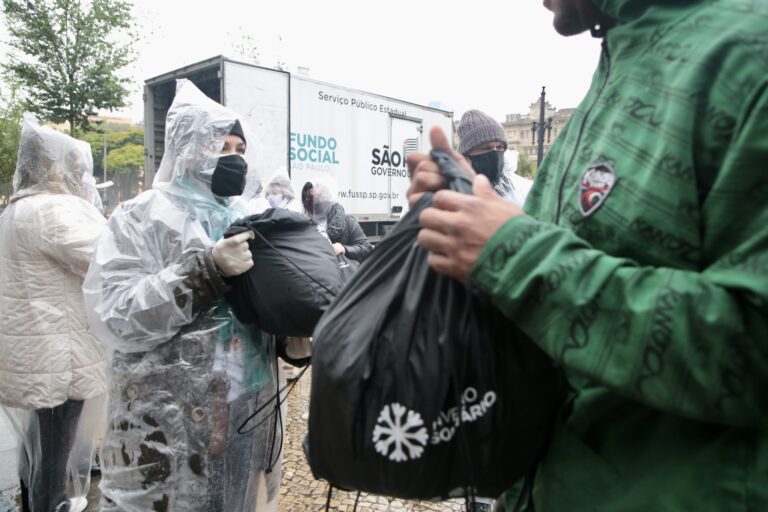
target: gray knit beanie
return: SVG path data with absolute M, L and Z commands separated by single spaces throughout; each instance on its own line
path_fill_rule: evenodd
M 498 141 L 503 143 L 506 150 L 507 146 L 507 140 L 505 131 L 499 123 L 486 114 L 478 110 L 469 110 L 463 114 L 459 123 L 457 131 L 460 141 L 458 151 L 462 154 L 466 154 L 471 150 L 485 143 Z

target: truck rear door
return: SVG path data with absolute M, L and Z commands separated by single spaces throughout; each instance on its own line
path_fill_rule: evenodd
M 410 153 L 422 151 L 423 145 L 423 121 L 419 118 L 396 114 L 390 114 L 389 121 L 389 148 L 392 155 L 399 153 L 403 163 Z M 408 179 L 402 179 L 402 177 L 389 175 L 388 179 L 387 198 L 387 211 L 395 217 L 407 211 L 407 199 L 406 194 L 409 183 Z

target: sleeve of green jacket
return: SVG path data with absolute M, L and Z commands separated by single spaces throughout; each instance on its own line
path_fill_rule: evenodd
M 572 372 L 601 383 L 621 394 L 667 412 L 722 424 L 765 427 L 768 421 L 768 83 L 754 97 L 738 125 L 723 164 L 701 209 L 704 262 L 700 271 L 642 266 L 631 260 L 612 256 L 594 248 L 568 229 L 523 216 L 512 219 L 496 233 L 473 268 L 469 284 L 486 293 L 505 314 L 516 322 L 540 347 Z

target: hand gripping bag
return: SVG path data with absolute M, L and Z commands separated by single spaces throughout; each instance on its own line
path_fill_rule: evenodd
M 419 212 L 431 204 L 433 194 L 426 194 L 367 258 L 318 323 L 313 338 L 313 366 L 308 437 L 305 448 L 313 473 L 336 487 L 410 499 L 442 499 L 459 495 L 497 496 L 533 469 L 542 452 L 555 414 L 562 400 L 563 382 L 559 368 L 484 297 L 470 293 L 462 282 L 432 272 L 427 263 L 428 254 L 417 242 Z M 471 194 L 471 182 L 446 153 L 432 151 L 450 189 Z
M 248 242 L 254 264 L 247 273 L 225 279 L 231 288 L 226 297 L 240 322 L 257 325 L 261 329 L 274 335 L 303 337 L 310 336 L 317 322 L 342 286 L 342 281 L 338 261 L 328 240 L 320 234 L 310 220 L 300 214 L 284 209 L 268 209 L 263 213 L 246 217 L 233 223 L 223 236 L 228 237 L 251 229 L 256 236 Z

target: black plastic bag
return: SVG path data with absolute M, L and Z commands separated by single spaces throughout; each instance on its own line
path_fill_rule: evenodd
M 431 204 L 433 194 L 426 194 L 372 253 L 322 317 L 313 335 L 313 369 L 308 436 L 305 448 L 313 473 L 336 487 L 410 499 L 442 499 L 463 494 L 496 497 L 533 469 L 542 452 L 555 414 L 563 398 L 562 375 L 549 358 L 484 298 L 470 293 L 462 282 L 435 273 L 427 265 L 428 254 L 417 242 L 419 212 Z M 433 151 L 450 188 L 471 194 L 471 182 L 446 154 Z
M 342 283 L 347 284 L 345 283 L 349 282 L 354 275 L 357 271 L 360 265 L 360 262 L 351 259 L 340 253 L 337 257 L 339 269 L 341 275 Z
M 226 296 L 238 319 L 245 323 L 254 324 L 266 332 L 281 336 L 310 336 L 317 322 L 327 307 L 343 286 L 338 262 L 331 245 L 310 220 L 300 214 L 283 209 L 269 209 L 262 213 L 241 219 L 232 224 L 223 236 L 228 237 L 251 229 L 255 234 L 255 238 L 248 241 L 254 264 L 248 272 L 226 280 L 232 288 Z

